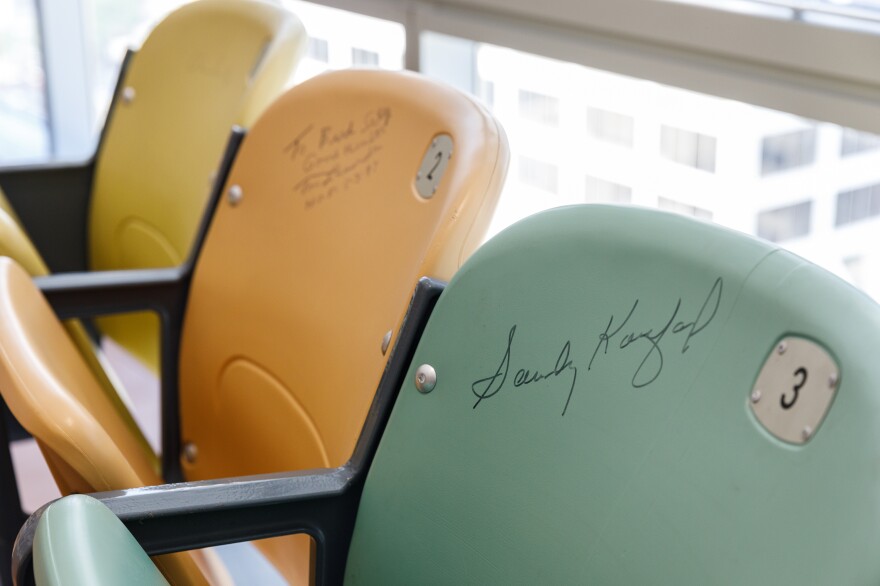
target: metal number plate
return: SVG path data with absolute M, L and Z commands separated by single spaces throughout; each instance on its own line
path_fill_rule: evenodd
M 786 337 L 779 342 L 766 359 L 748 399 L 752 411 L 759 422 L 774 436 L 784 441 L 795 444 L 804 444 L 813 436 L 829 410 L 838 386 L 840 373 L 838 365 L 824 348 L 812 341 L 797 337 Z
M 425 199 L 430 199 L 436 192 L 439 183 L 447 167 L 452 155 L 453 144 L 452 137 L 447 134 L 440 134 L 433 138 L 423 158 L 415 179 L 416 192 Z

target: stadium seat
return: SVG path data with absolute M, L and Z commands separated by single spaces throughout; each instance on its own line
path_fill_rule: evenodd
M 302 530 L 316 538 L 319 583 L 376 584 L 450 583 L 477 584 L 852 584 L 876 582 L 880 575 L 880 509 L 876 505 L 880 487 L 880 402 L 873 365 L 880 342 L 880 306 L 841 279 L 774 245 L 711 224 L 663 212 L 634 208 L 579 206 L 547 211 L 513 226 L 482 247 L 456 275 L 440 297 L 406 365 L 379 390 L 374 411 L 393 404 L 385 429 L 372 417 L 353 460 L 338 470 L 167 487 L 125 495 L 98 495 L 150 550 L 167 541 L 178 548 L 197 547 L 206 539 L 232 540 Z M 329 513 L 350 518 L 347 526 Z M 148 533 L 140 525 L 155 518 Z
M 43 512 L 34 545 L 35 573 L 36 584 L 41 586 L 90 585 L 168 586 L 168 583 L 117 517 L 97 501 L 85 495 L 71 495 L 53 503 Z
M 306 46 L 305 30 L 291 12 L 264 0 L 199 0 L 174 11 L 153 29 L 139 50 L 127 59 L 96 154 L 87 222 L 89 270 L 131 269 L 180 265 L 189 253 L 230 131 L 235 124 L 246 128 L 283 89 Z M 100 329 L 156 371 L 158 363 L 158 322 L 152 314 L 116 316 L 100 321 Z M 42 262 L 29 262 L 27 256 L 17 258 L 25 267 L 46 269 Z M 0 249 L 8 253 L 11 245 L 0 241 Z
M 325 74 L 293 88 L 274 102 L 249 130 L 235 158 L 192 274 L 181 286 L 188 294 L 180 334 L 180 352 L 172 366 L 179 368 L 180 446 L 168 439 L 162 456 L 181 450 L 183 478 L 194 480 L 342 465 L 351 456 L 409 303 L 413 286 L 423 274 L 446 280 L 481 242 L 501 189 L 508 162 L 507 140 L 499 125 L 477 101 L 449 87 L 414 74 L 371 70 L 351 70 Z M 58 332 L 54 315 L 17 266 L 1 263 L 4 314 L 16 316 L 0 325 L 0 389 L 18 420 L 40 441 L 64 493 L 142 486 L 147 472 L 102 481 L 134 464 L 124 462 L 134 450 L 126 430 L 114 420 L 83 368 Z M 309 540 L 298 536 L 259 544 L 291 583 L 302 583 L 309 575 Z M 163 408 L 173 407 L 178 393 L 165 390 Z M 163 433 L 178 431 L 175 419 L 163 419 Z M 178 378 L 166 375 L 162 384 L 174 385 Z

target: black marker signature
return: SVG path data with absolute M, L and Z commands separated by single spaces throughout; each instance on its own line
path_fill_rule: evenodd
M 305 151 L 305 147 L 302 140 L 310 133 L 313 128 L 313 124 L 310 124 L 302 131 L 289 143 L 283 148 L 283 152 L 287 153 L 290 157 L 291 161 L 295 161 L 297 157 Z
M 562 413 L 564 417 L 571 399 L 577 378 L 577 369 L 570 357 L 571 351 L 570 341 L 565 341 L 552 369 L 542 372 L 538 370 L 532 370 L 520 368 L 513 377 L 513 387 L 519 387 L 536 383 L 553 377 L 557 377 L 568 371 L 573 371 L 571 384 Z M 512 346 L 517 326 L 513 325 L 509 332 L 507 346 L 500 363 L 494 374 L 475 381 L 472 385 L 472 392 L 477 398 L 474 409 L 484 400 L 495 396 L 503 387 L 507 380 L 510 363 Z
M 717 313 L 721 300 L 723 285 L 722 277 L 718 277 L 711 288 L 708 295 L 692 321 L 681 319 L 676 321 L 682 305 L 682 299 L 678 299 L 668 320 L 660 329 L 651 328 L 644 330 L 640 328 L 623 334 L 621 332 L 633 316 L 639 304 L 637 298 L 626 316 L 613 332 L 614 314 L 610 318 L 604 332 L 599 334 L 599 341 L 592 355 L 588 368 L 590 371 L 600 349 L 607 355 L 610 341 L 620 334 L 619 349 L 623 351 L 640 340 L 648 344 L 648 350 L 632 377 L 631 383 L 634 388 L 641 388 L 653 383 L 659 376 L 664 366 L 664 355 L 659 342 L 671 331 L 672 335 L 687 332 L 680 351 L 683 355 L 690 347 L 690 342 L 711 323 Z
M 355 170 L 360 166 L 365 164 L 372 160 L 375 155 L 382 150 L 382 145 L 373 145 L 366 153 L 354 160 L 344 165 L 337 163 L 330 168 L 322 171 L 311 172 L 301 179 L 293 186 L 293 190 L 299 192 L 306 194 L 314 189 L 328 186 L 339 178 L 343 178 L 347 175 Z

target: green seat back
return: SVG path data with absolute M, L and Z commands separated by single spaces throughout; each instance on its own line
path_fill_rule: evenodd
M 880 578 L 880 408 L 875 354 L 880 345 L 880 311 L 874 302 L 834 276 L 773 245 L 693 219 L 643 209 L 585 206 L 554 210 L 523 221 L 486 244 L 461 269 L 441 297 L 420 342 L 367 479 L 345 574 L 351 584 L 875 584 Z M 816 401 L 831 405 L 825 416 L 792 440 L 779 439 L 774 433 L 809 414 L 802 410 Z M 426 364 L 436 371 L 436 387 L 426 394 L 416 389 L 416 370 Z M 833 359 L 833 370 L 802 347 L 817 344 Z M 754 414 L 759 406 L 773 412 L 776 421 L 767 428 Z M 766 361 L 777 373 L 776 382 L 758 377 Z
M 55 502 L 45 510 L 40 520 L 34 539 L 34 571 L 37 586 L 114 586 L 124 584 L 131 586 L 167 586 L 168 583 L 137 542 L 117 517 L 99 501 L 85 495 L 72 495 Z

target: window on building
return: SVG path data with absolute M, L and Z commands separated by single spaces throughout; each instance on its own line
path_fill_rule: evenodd
M 713 215 L 710 210 L 687 204 L 661 196 L 658 199 L 658 208 L 684 215 L 692 216 L 700 219 L 711 220 Z
M 631 201 L 632 193 L 631 187 L 592 176 L 586 176 L 585 202 L 590 203 L 628 203 Z
M 698 169 L 714 173 L 716 154 L 716 139 L 710 136 L 664 125 L 661 128 L 661 155 L 665 158 L 672 161 Z
M 402 69 L 406 34 L 403 24 L 301 0 L 281 0 L 282 5 L 293 12 L 302 22 L 309 36 L 308 52 L 297 68 L 293 79 L 293 83 L 299 83 L 323 72 L 357 66 Z
M 780 242 L 807 235 L 810 230 L 812 207 L 812 201 L 805 201 L 797 204 L 760 212 L 757 218 L 757 233 L 759 237 L 774 242 Z
M 495 86 L 494 82 L 486 80 L 478 77 L 477 94 L 491 110 L 495 104 Z
M 794 168 L 810 165 L 814 163 L 816 156 L 816 139 L 817 135 L 815 127 L 766 137 L 762 140 L 762 155 L 761 174 L 766 175 Z
M 308 58 L 324 63 L 329 63 L 329 46 L 327 40 L 316 37 L 309 37 L 308 42 L 308 49 L 307 54 Z
M 555 127 L 559 125 L 559 99 L 555 97 L 531 91 L 520 89 L 518 94 L 519 98 L 519 113 L 523 118 L 546 125 Z
M 525 185 L 547 191 L 553 193 L 558 193 L 558 167 L 553 164 L 535 159 L 525 156 L 519 156 L 519 180 Z
M 365 49 L 354 47 L 352 50 L 352 63 L 354 66 L 369 67 L 375 67 L 379 65 L 379 53 Z
M 587 111 L 587 133 L 591 137 L 631 148 L 633 145 L 634 119 L 630 116 L 597 108 L 589 107 Z
M 837 197 L 837 203 L 835 225 L 840 226 L 848 224 L 872 217 L 880 215 L 880 183 L 840 192 Z
M 863 152 L 880 148 L 880 136 L 870 133 L 859 131 L 849 128 L 842 128 L 841 156 L 848 156 Z

